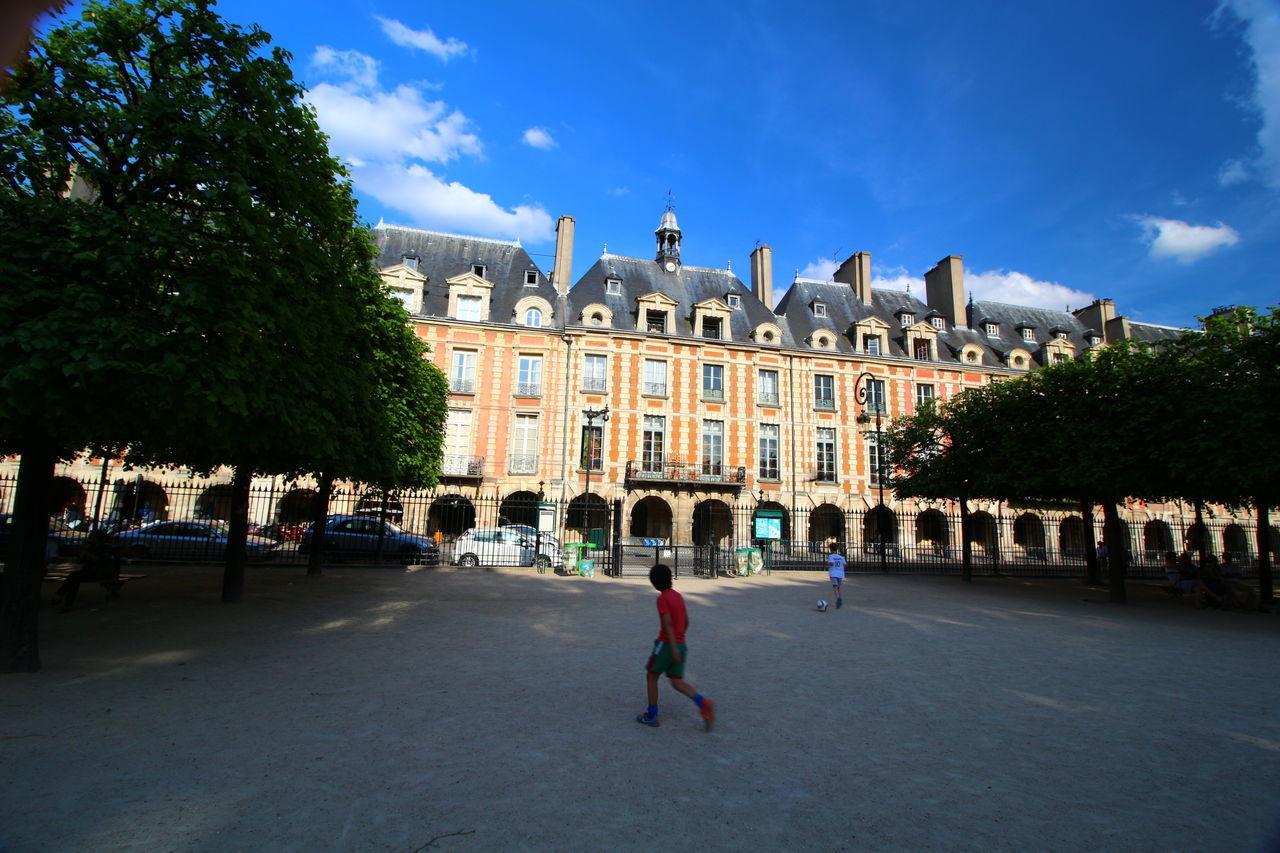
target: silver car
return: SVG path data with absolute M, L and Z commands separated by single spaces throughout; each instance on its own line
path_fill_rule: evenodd
M 504 528 L 472 528 L 461 535 L 453 543 L 454 562 L 462 567 L 489 566 L 528 566 L 534 563 L 534 543 L 517 531 Z M 539 560 L 542 565 L 549 565 L 551 560 L 545 555 L 546 547 L 544 543 L 543 554 Z
M 114 534 L 110 540 L 123 556 L 135 559 L 202 560 L 217 561 L 225 558 L 228 528 L 227 523 L 222 521 L 159 521 Z M 247 560 L 262 560 L 272 556 L 277 545 L 271 538 L 250 534 L 246 538 L 245 555 Z

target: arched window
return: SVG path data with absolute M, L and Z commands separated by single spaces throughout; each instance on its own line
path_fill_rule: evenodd
M 525 311 L 524 324 L 529 327 L 538 328 L 543 325 L 543 315 L 541 310 L 537 308 L 530 308 Z

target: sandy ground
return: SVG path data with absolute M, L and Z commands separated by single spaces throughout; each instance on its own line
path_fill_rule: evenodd
M 691 606 L 689 681 L 717 702 L 721 720 L 706 734 L 690 701 L 664 688 L 662 728 L 650 729 L 632 721 L 644 704 L 642 666 L 657 625 L 652 589 L 642 580 L 568 578 L 519 571 L 459 573 L 347 567 L 310 579 L 296 567 L 254 568 L 244 603 L 220 605 L 217 568 L 160 568 L 108 604 L 97 587 L 86 587 L 75 613 L 43 615 L 43 672 L 0 677 L 0 851 L 453 851 L 658 849 L 1239 851 L 1280 849 L 1280 616 L 1197 610 L 1135 585 L 1134 604 L 1121 608 L 1074 582 L 852 576 L 845 609 L 818 614 L 812 603 L 831 594 L 822 574 L 676 582 Z

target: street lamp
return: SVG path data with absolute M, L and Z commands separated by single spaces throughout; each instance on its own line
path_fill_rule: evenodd
M 884 404 L 883 393 L 872 395 L 870 391 L 872 382 L 883 382 L 865 370 L 855 381 L 855 399 L 863 407 L 863 411 L 857 416 L 858 423 L 867 424 L 871 419 L 867 412 L 869 399 L 874 408 L 874 419 L 877 451 L 875 467 L 878 495 L 877 520 L 877 545 L 879 552 L 881 572 L 887 572 L 887 560 L 884 530 L 886 523 L 886 510 L 884 502 L 884 454 L 882 420 Z
M 609 421 L 609 406 L 599 410 L 587 409 L 582 412 L 587 423 L 587 431 L 584 444 L 584 464 L 585 472 L 583 500 L 583 528 L 589 530 L 589 508 L 590 478 L 593 460 L 593 431 L 594 421 L 599 418 L 604 422 Z M 603 455 L 602 441 L 601 439 L 601 454 Z

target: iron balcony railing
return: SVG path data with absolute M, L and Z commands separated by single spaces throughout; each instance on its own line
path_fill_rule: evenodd
M 517 382 L 516 389 L 516 395 L 524 397 L 540 397 L 542 394 L 542 386 L 541 382 Z
M 665 382 L 661 383 L 653 382 L 643 382 L 643 395 L 664 397 L 667 396 L 667 385 Z
M 763 405 L 776 406 L 779 404 L 779 396 L 777 392 L 760 392 L 758 395 L 758 403 Z
M 711 462 L 689 464 L 673 457 L 662 464 L 651 460 L 641 461 L 628 461 L 626 469 L 626 478 L 627 482 L 657 482 L 725 485 L 733 487 L 740 487 L 746 483 L 746 470 L 744 466 L 733 467 Z
M 537 472 L 538 464 L 538 457 L 535 455 L 512 455 L 508 461 L 508 473 L 515 474 L 532 474 Z
M 597 392 L 602 392 L 606 391 L 606 381 L 605 377 L 600 377 L 588 376 L 583 379 L 583 384 L 582 388 L 584 391 Z
M 815 397 L 814 404 L 814 408 L 820 410 L 835 410 L 835 402 L 834 397 L 828 397 L 821 396 Z
M 722 388 L 704 388 L 702 396 L 704 400 L 719 401 L 724 401 L 724 392 Z
M 449 388 L 451 393 L 475 394 L 475 380 L 472 378 L 464 379 L 455 377 L 450 380 Z
M 443 477 L 464 478 L 481 478 L 483 474 L 484 456 L 446 455 L 442 458 L 441 473 Z

